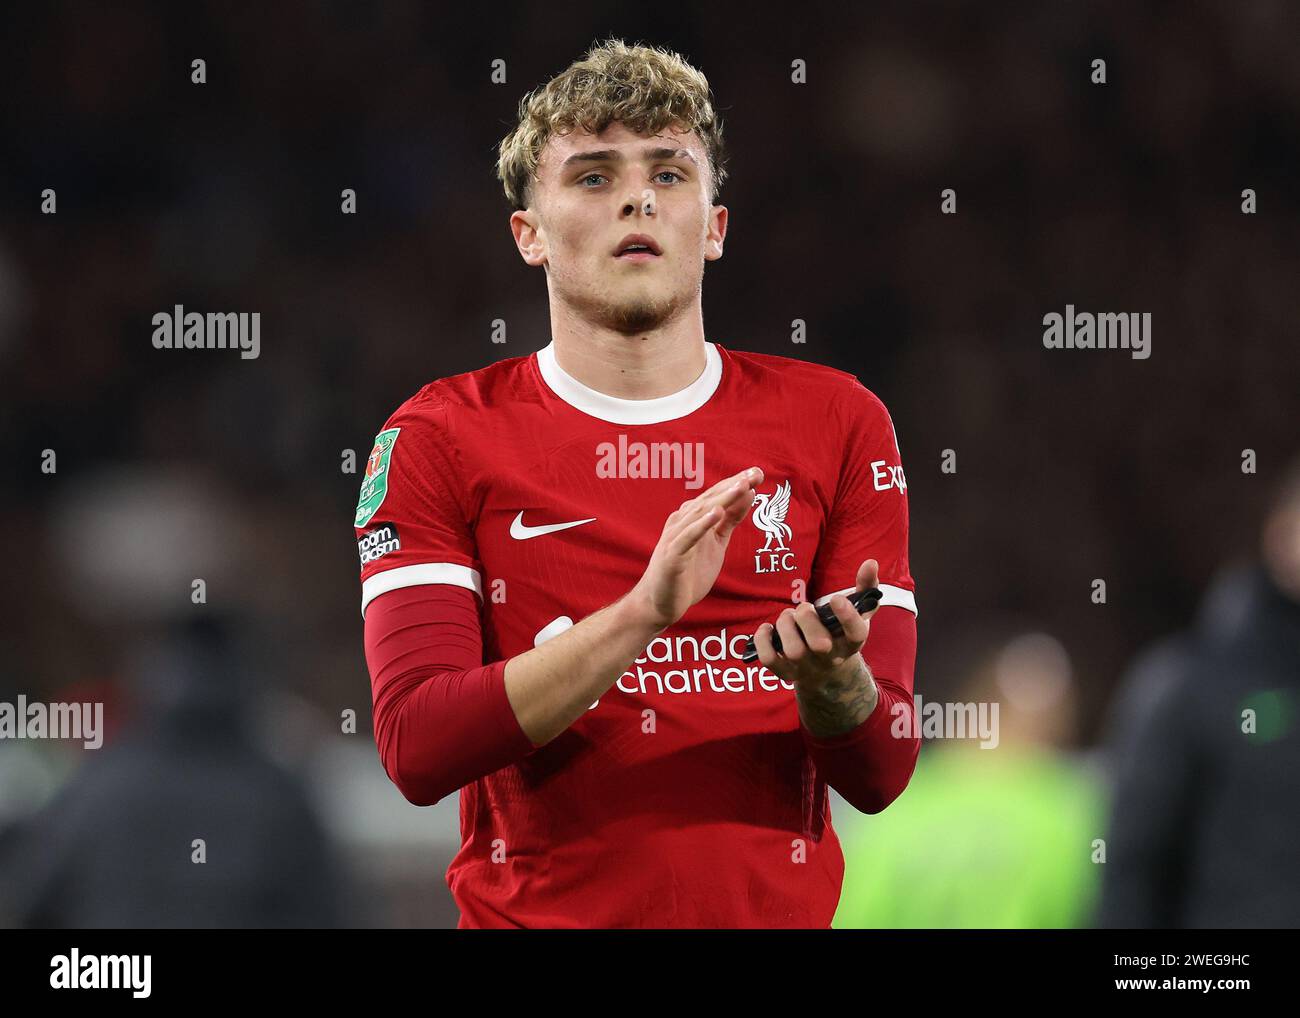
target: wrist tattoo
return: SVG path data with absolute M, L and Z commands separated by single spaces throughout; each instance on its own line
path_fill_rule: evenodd
M 796 697 L 800 716 L 804 724 L 816 738 L 830 738 L 853 730 L 870 716 L 878 703 L 879 695 L 869 666 L 859 658 L 860 665 L 847 676 L 830 680 L 817 690 L 810 691 L 796 690 Z

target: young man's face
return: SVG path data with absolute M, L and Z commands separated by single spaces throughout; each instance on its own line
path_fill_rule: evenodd
M 694 132 L 681 133 L 670 129 L 656 136 L 637 135 L 617 121 L 597 135 L 576 130 L 549 140 L 540 157 L 529 209 L 512 214 L 511 227 L 523 258 L 531 265 L 545 265 L 552 294 L 586 320 L 629 334 L 648 331 L 672 319 L 695 301 L 701 287 L 704 261 L 721 258 L 728 210 L 710 204 L 711 172 L 702 142 Z M 661 253 L 618 255 L 623 240 L 634 233 L 651 239 Z

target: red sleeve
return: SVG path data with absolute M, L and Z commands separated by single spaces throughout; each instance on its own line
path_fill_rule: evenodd
M 851 593 L 860 564 L 869 557 L 879 563 L 879 584 L 884 596 L 873 617 L 868 639 L 861 652 L 876 681 L 880 697 L 872 714 L 854 730 L 829 739 L 817 739 L 801 724 L 805 744 L 821 777 L 863 813 L 879 813 L 903 792 L 914 770 L 920 749 L 920 736 L 914 736 L 913 678 L 917 645 L 915 585 L 909 567 L 909 513 L 906 482 L 896 430 L 884 403 L 855 379 L 835 406 L 842 438 L 843 455 L 834 503 L 814 565 L 811 587 L 817 605 L 826 602 L 834 592 Z
M 535 748 L 519 724 L 507 697 L 504 681 L 505 660 L 482 664 L 482 634 L 477 595 L 469 589 L 449 583 L 427 583 L 390 590 L 374 598 L 365 612 L 365 651 L 372 684 L 374 728 L 377 746 L 386 772 L 408 800 L 417 805 L 431 805 L 471 782 L 523 758 Z
M 872 814 L 881 812 L 903 792 L 915 768 L 921 741 L 914 725 L 913 679 L 916 651 L 916 623 L 914 614 L 896 606 L 882 606 L 873 614 L 868 638 L 860 653 L 874 675 L 880 698 L 871 715 L 850 732 L 824 739 L 816 737 L 801 723 L 800 728 L 808 751 L 820 776 L 860 812 Z

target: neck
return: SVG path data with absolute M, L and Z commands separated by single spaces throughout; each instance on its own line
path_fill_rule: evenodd
M 588 387 L 608 396 L 633 400 L 648 400 L 670 395 L 690 386 L 704 372 L 707 363 L 701 310 L 698 299 L 687 312 L 643 333 L 628 334 L 581 319 L 570 308 L 552 305 L 552 331 L 556 361 L 565 372 Z

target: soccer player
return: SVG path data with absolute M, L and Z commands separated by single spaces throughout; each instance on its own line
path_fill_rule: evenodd
M 429 805 L 459 789 L 462 844 L 446 874 L 465 927 L 829 927 L 845 868 L 826 797 L 828 784 L 863 813 L 881 812 L 905 789 L 918 755 L 911 719 L 916 607 L 907 558 L 908 501 L 897 439 L 885 405 L 851 374 L 790 358 L 737 351 L 705 339 L 700 298 L 704 261 L 721 258 L 729 210 L 715 202 L 725 174 L 722 132 L 704 76 L 674 53 L 608 40 L 521 102 L 518 124 L 501 143 L 497 171 L 513 209 L 509 224 L 524 262 L 546 269 L 552 341 L 536 353 L 426 384 L 384 423 L 368 461 L 355 520 L 376 737 L 385 771 L 412 804 Z M 842 595 L 878 585 L 885 596 L 872 614 L 860 616 Z M 813 607 L 829 601 L 844 630 L 833 639 Z M 741 660 L 752 633 L 759 658 Z

